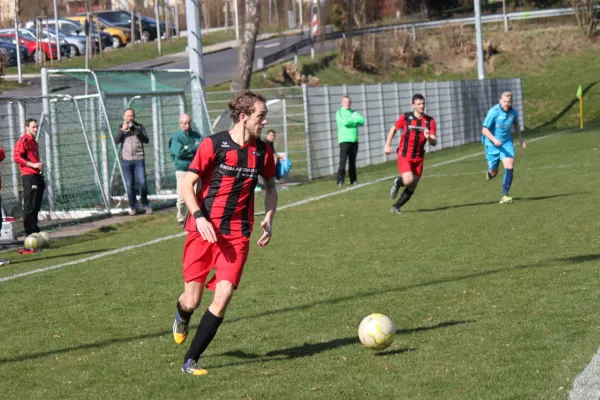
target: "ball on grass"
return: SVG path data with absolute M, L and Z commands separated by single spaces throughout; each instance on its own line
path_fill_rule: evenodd
M 49 232 L 40 232 L 39 234 L 43 239 L 45 243 L 45 247 L 48 247 L 50 244 L 51 238 Z
M 359 327 L 358 332 L 360 341 L 366 348 L 377 351 L 385 349 L 391 345 L 395 336 L 395 328 L 390 318 L 382 314 L 375 313 L 368 316 L 363 319 Z
M 38 237 L 31 235 L 25 238 L 24 244 L 25 248 L 32 249 L 38 249 L 42 247 L 42 239 L 41 241 Z

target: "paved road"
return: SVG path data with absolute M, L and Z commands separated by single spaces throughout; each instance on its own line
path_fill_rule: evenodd
M 204 56 L 204 68 L 206 85 L 210 86 L 222 83 L 231 80 L 235 71 L 238 59 L 238 48 L 231 48 L 223 51 L 210 54 Z M 255 57 L 254 70 L 258 70 L 257 63 L 258 59 L 274 53 L 299 41 L 304 38 L 309 36 L 307 31 L 303 35 L 299 34 L 283 36 L 258 42 L 255 48 Z M 189 68 L 189 64 L 187 54 L 183 54 L 173 59 L 171 63 L 159 66 L 157 68 L 177 68 L 185 69 Z M 325 43 L 324 48 L 326 52 L 335 49 L 335 43 L 330 41 Z M 298 53 L 301 55 L 310 53 L 310 46 Z
M 236 69 L 238 58 L 238 47 L 231 47 L 224 50 L 213 52 L 209 54 L 205 54 L 203 58 L 204 64 L 205 84 L 209 86 L 225 82 L 231 79 Z M 255 52 L 255 60 L 259 58 L 275 52 L 284 47 L 289 46 L 298 41 L 303 37 L 299 35 L 287 36 L 261 41 L 256 45 Z M 189 69 L 189 62 L 187 53 L 181 53 L 153 63 L 144 65 L 129 65 L 116 67 L 116 69 L 145 68 L 170 69 Z M 256 70 L 256 61 L 254 67 Z
M 205 82 L 207 86 L 223 83 L 231 79 L 235 71 L 238 58 L 238 49 L 236 40 L 226 43 L 209 46 L 204 49 L 204 64 Z M 188 53 L 178 53 L 153 59 L 107 68 L 111 70 L 152 69 L 189 69 Z M 254 70 L 258 69 L 255 61 L 299 41 L 309 33 L 302 34 L 298 33 L 259 41 L 256 46 Z M 31 85 L 21 89 L 4 92 L 0 97 L 21 96 L 36 96 L 41 94 L 41 87 L 40 78 L 30 78 Z M 332 42 L 326 42 L 325 47 L 326 51 L 332 50 L 336 44 Z M 307 47 L 300 52 L 300 54 L 309 54 L 311 48 Z

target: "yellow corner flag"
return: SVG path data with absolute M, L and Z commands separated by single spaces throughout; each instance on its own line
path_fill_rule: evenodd
M 576 96 L 579 100 L 580 106 L 580 129 L 584 128 L 583 127 L 583 97 L 582 88 L 581 84 L 578 88 Z

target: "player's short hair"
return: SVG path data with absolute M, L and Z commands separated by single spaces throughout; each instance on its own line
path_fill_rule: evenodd
M 425 101 L 425 97 L 421 94 L 417 93 L 418 94 L 414 94 L 412 98 L 412 104 L 414 104 L 416 100 L 420 100 Z
M 508 91 L 506 91 L 501 93 L 500 98 L 504 97 L 508 97 L 512 98 L 512 92 Z
M 350 100 L 351 100 L 350 96 L 348 95 L 343 95 L 342 98 L 342 100 L 346 98 Z
M 133 108 L 129 107 L 127 108 L 123 111 L 123 115 L 124 114 L 128 111 L 132 111 L 134 115 L 135 118 L 135 110 Z
M 234 123 L 239 122 L 240 116 L 243 113 L 249 116 L 254 112 L 254 103 L 259 102 L 266 103 L 266 98 L 261 94 L 257 93 L 247 90 L 241 91 L 236 94 L 233 99 L 229 102 L 228 107 L 230 112 L 230 116 Z
M 269 129 L 267 132 L 267 134 L 274 133 L 272 134 L 276 134 L 276 131 L 272 129 Z
M 32 122 L 38 123 L 39 122 L 35 119 L 31 118 L 25 121 L 25 127 L 28 128 Z

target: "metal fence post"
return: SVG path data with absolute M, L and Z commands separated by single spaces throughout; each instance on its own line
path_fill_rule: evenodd
M 19 134 L 15 128 L 14 123 L 14 115 L 13 102 L 8 102 L 7 106 L 8 110 L 9 137 L 9 143 L 11 151 L 13 150 L 16 142 L 18 140 Z M 16 199 L 20 198 L 19 197 L 18 184 L 18 177 L 17 164 L 14 162 L 10 162 L 11 168 L 12 181 L 13 189 L 13 193 Z
M 386 138 L 387 138 L 385 126 L 385 112 L 383 98 L 383 91 L 382 84 L 378 82 L 379 107 L 379 110 L 380 108 L 382 114 L 381 117 L 381 121 L 380 125 L 381 127 L 381 131 L 383 134 L 383 148 L 385 149 Z M 382 151 L 382 155 L 383 159 L 384 162 L 388 160 L 388 155 L 384 152 L 386 151 Z
M 156 95 L 152 95 L 152 115 L 153 135 L 154 155 L 155 191 L 158 193 L 161 187 L 160 176 L 160 164 L 159 166 L 160 158 L 159 150 L 160 144 L 159 138 L 158 105 L 158 100 Z M 151 89 L 154 93 L 156 90 L 156 78 L 154 73 L 150 73 L 151 79 Z
M 19 122 L 18 124 L 17 131 L 19 134 L 19 138 L 21 132 L 24 132 L 26 116 L 26 106 L 22 101 L 18 101 L 18 109 Z
M 372 164 L 370 146 L 370 136 L 369 123 L 368 108 L 366 94 L 366 88 L 364 84 L 362 84 L 361 87 L 363 106 L 364 104 L 364 117 L 365 121 L 364 128 L 366 136 L 366 145 L 367 165 Z
M 283 105 L 282 114 L 283 118 L 283 122 L 284 144 L 284 151 L 286 155 L 286 157 L 289 157 L 288 152 L 288 132 L 287 111 L 287 102 L 285 97 L 284 96 L 282 100 Z
M 98 157 L 98 142 L 97 144 L 98 137 L 97 127 L 98 128 L 96 121 L 98 120 L 95 117 L 91 123 L 91 142 L 93 158 L 94 162 L 97 163 Z M 95 99 L 90 97 L 89 102 L 89 108 L 95 115 Z M 101 114 L 96 114 L 99 115 Z
M 398 118 L 402 113 L 402 112 L 400 100 L 399 95 L 400 87 L 399 83 L 395 83 L 395 97 L 397 108 L 397 112 Z
M 47 195 L 49 206 L 49 210 L 50 216 L 55 210 L 54 192 L 53 171 L 54 163 L 52 159 L 52 140 L 48 132 L 49 118 L 49 101 L 48 97 L 42 97 L 42 103 L 43 117 L 41 124 L 43 127 L 44 140 L 46 164 L 47 190 Z M 42 96 L 49 96 L 48 83 L 48 72 L 46 68 L 41 68 L 41 76 Z
M 50 135 L 52 139 L 52 148 L 51 146 L 52 153 L 52 157 L 54 166 L 53 170 L 54 174 L 54 186 L 57 194 L 61 194 L 60 167 L 60 156 L 58 138 L 58 119 L 56 115 L 56 100 L 49 102 L 50 108 L 50 125 L 51 131 Z
M 454 141 L 454 124 L 453 115 L 454 113 L 452 108 L 454 104 L 453 102 L 450 102 L 449 122 L 449 126 L 450 136 L 451 146 L 449 147 L 453 147 Z M 451 83 L 449 80 L 447 83 L 448 90 L 448 94 L 451 99 L 455 97 L 453 95 L 452 97 L 451 88 Z M 441 134 L 440 137 L 440 146 L 442 143 L 441 138 Z
M 437 121 L 436 128 L 440 133 L 441 134 L 436 134 L 437 139 L 437 143 L 436 146 L 441 146 L 437 148 L 439 149 L 443 148 L 442 145 L 443 139 L 442 141 L 442 136 L 441 127 L 443 126 L 442 121 L 441 110 L 442 112 L 439 93 L 439 83 L 437 80 L 435 83 L 435 92 L 437 108 L 439 114 Z
M 312 180 L 312 173 L 310 151 L 310 143 L 309 132 L 310 134 L 309 123 L 310 123 L 309 118 L 308 105 L 309 107 L 307 88 L 306 84 L 302 84 L 303 100 L 304 109 L 305 131 L 305 136 L 307 159 L 307 170 L 308 180 Z
M 185 95 L 180 95 L 179 98 L 179 113 L 180 115 L 185 113 L 186 112 L 186 108 Z
M 427 104 L 427 94 L 426 83 L 424 80 L 422 83 L 423 88 L 422 93 L 421 93 L 426 100 L 425 99 L 426 103 L 424 104 Z M 429 141 L 426 141 L 425 144 L 425 152 L 428 153 L 429 153 L 430 149 Z
M 113 140 L 112 136 L 108 135 L 106 127 L 109 122 L 108 117 L 105 113 L 101 105 L 102 100 L 100 97 L 99 100 L 100 110 L 99 110 L 101 118 L 100 119 L 101 123 L 100 127 L 101 147 L 101 155 L 102 171 L 104 191 L 108 199 L 111 200 L 112 199 L 109 169 L 108 150 L 108 144 L 107 140 Z M 115 156 L 118 163 L 119 155 L 118 152 Z
M 334 149 L 333 130 L 331 118 L 331 108 L 329 92 L 329 88 L 327 85 L 323 87 L 324 92 L 325 104 L 325 112 L 326 124 L 328 143 L 329 167 L 330 174 L 333 175 L 335 172 L 335 165 L 333 147 Z
M 165 156 L 164 145 L 165 137 L 164 139 L 163 119 L 162 96 L 159 96 L 157 101 L 158 109 L 158 126 L 159 148 L 159 161 L 160 169 L 159 173 L 161 177 L 165 177 Z
M 394 120 L 394 125 L 396 121 L 402 114 L 402 110 L 400 98 L 399 94 L 400 90 L 400 85 L 401 84 L 397 83 L 395 85 L 395 98 L 397 106 L 397 116 L 395 122 Z M 393 139 L 391 145 L 393 149 Z M 386 135 L 387 136 L 387 132 Z M 386 138 L 387 141 L 387 137 Z

